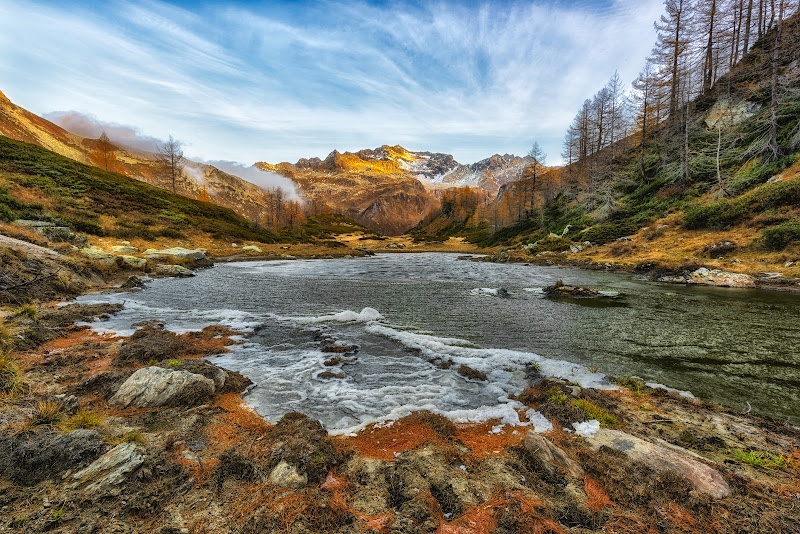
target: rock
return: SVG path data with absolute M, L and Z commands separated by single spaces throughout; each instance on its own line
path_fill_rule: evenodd
M 784 266 L 786 268 L 792 267 L 795 263 L 795 261 L 789 261 L 785 263 Z
M 174 405 L 196 405 L 215 393 L 215 386 L 213 381 L 198 374 L 155 367 L 146 367 L 138 370 L 125 381 L 114 396 L 109 400 L 109 404 L 122 407 L 133 405 L 141 408 Z
M 127 255 L 122 255 L 118 257 L 118 262 L 120 262 L 122 267 L 140 270 L 144 270 L 147 264 L 147 260 L 135 256 Z
M 17 484 L 31 486 L 48 479 L 53 479 L 68 469 L 79 468 L 96 459 L 106 448 L 106 444 L 95 430 L 80 429 L 63 435 L 57 434 L 50 430 L 17 434 L 0 435 L 0 474 L 7 477 Z
M 305 486 L 308 482 L 308 476 L 300 472 L 295 466 L 291 465 L 285 461 L 281 461 L 271 472 L 269 476 L 269 482 L 274 485 L 282 487 L 297 489 Z
M 723 127 L 727 128 L 740 123 L 749 118 L 759 111 L 761 104 L 755 102 L 743 101 L 734 104 L 728 98 L 721 98 L 717 100 L 709 111 L 705 123 L 710 128 L 715 128 L 721 123 Z
M 397 243 L 391 242 L 386 245 L 387 250 L 388 249 L 398 249 L 405 248 L 405 244 L 401 243 Z
M 111 247 L 111 252 L 118 254 L 130 254 L 138 252 L 139 248 L 128 245 L 116 245 Z
M 731 495 L 731 489 L 725 480 L 718 471 L 690 457 L 692 453 L 676 447 L 669 449 L 635 437 L 620 431 L 605 429 L 600 429 L 593 438 L 586 438 L 586 442 L 590 448 L 596 450 L 603 446 L 622 452 L 631 460 L 642 462 L 656 470 L 676 472 L 686 477 L 694 486 L 697 491 L 716 499 L 724 498 Z
M 542 465 L 544 470 L 550 475 L 554 474 L 559 470 L 566 472 L 570 477 L 577 478 L 581 478 L 585 475 L 582 467 L 574 460 L 569 457 L 563 450 L 555 445 L 545 437 L 533 431 L 528 431 L 523 442 L 524 446 L 529 453 Z
M 61 404 L 63 412 L 69 415 L 73 415 L 77 412 L 80 407 L 79 399 L 74 395 L 70 395 L 60 394 L 58 395 L 54 395 L 54 399 L 55 399 Z
M 755 280 L 749 275 L 702 267 L 689 274 L 688 284 L 702 284 L 726 287 L 755 287 Z
M 112 254 L 108 253 L 104 251 L 98 247 L 90 247 L 79 250 L 83 255 L 95 261 L 101 262 L 110 265 L 114 265 L 116 262 L 116 256 Z
M 175 258 L 187 261 L 198 267 L 212 266 L 213 262 L 208 258 L 203 250 L 197 249 L 192 250 L 181 247 L 175 247 L 164 249 L 147 249 L 144 253 L 145 257 L 149 259 L 158 259 Z
M 259 254 L 262 253 L 262 248 L 261 250 L 258 246 L 252 245 L 244 245 L 246 246 L 242 246 L 241 250 L 244 252 L 250 252 Z
M 160 265 L 155 268 L 154 273 L 155 275 L 177 277 L 191 277 L 196 276 L 191 270 L 179 265 Z
M 573 253 L 578 253 L 582 251 L 583 251 L 583 247 L 580 245 L 570 245 L 570 251 Z
M 128 475 L 140 466 L 144 461 L 145 457 L 143 448 L 134 443 L 125 442 L 115 447 L 96 460 L 86 468 L 73 475 L 74 482 L 70 488 L 75 489 L 82 489 L 91 494 L 103 489 L 121 484 L 127 480 Z
M 131 275 L 120 287 L 128 290 L 136 288 L 143 288 L 144 284 L 143 280 L 137 276 Z

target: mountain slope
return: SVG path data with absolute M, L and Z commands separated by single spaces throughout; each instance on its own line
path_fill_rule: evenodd
M 237 176 L 222 171 L 214 166 L 188 161 L 186 165 L 186 171 L 176 182 L 176 193 L 192 198 L 199 198 L 204 189 L 214 204 L 230 208 L 251 221 L 263 223 L 272 218 L 273 194 Z M 3 96 L 0 100 L 0 134 L 18 140 L 32 143 L 82 163 L 101 167 L 98 156 L 98 141 L 71 133 L 57 125 L 22 108 Z M 166 189 L 172 189 L 171 181 L 161 172 L 154 154 L 115 146 L 109 169 L 141 181 Z

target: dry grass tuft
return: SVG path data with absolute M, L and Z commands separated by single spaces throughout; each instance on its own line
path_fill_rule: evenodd
M 70 432 L 77 429 L 98 429 L 103 423 L 104 419 L 102 415 L 92 411 L 82 409 L 69 418 L 61 424 L 63 431 Z
M 59 402 L 51 400 L 46 400 L 37 402 L 32 415 L 30 416 L 29 423 L 30 426 L 48 425 L 53 425 L 58 423 L 63 419 L 62 404 Z
M 24 380 L 24 375 L 22 370 L 19 365 L 9 352 L 0 349 L 0 394 L 11 397 L 17 396 L 26 392 L 28 388 Z

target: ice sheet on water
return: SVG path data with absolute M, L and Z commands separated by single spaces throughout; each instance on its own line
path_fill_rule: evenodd
M 319 316 L 291 318 L 293 321 L 304 324 L 312 324 L 328 322 L 350 322 L 365 323 L 373 321 L 379 321 L 384 319 L 383 315 L 374 308 L 366 307 L 359 312 L 348 310 L 333 314 Z
M 610 384 L 605 374 L 590 371 L 581 365 L 566 361 L 545 358 L 534 353 L 505 349 L 487 348 L 477 348 L 468 341 L 461 339 L 440 337 L 399 330 L 380 324 L 370 324 L 365 328 L 369 332 L 393 339 L 410 348 L 418 350 L 431 360 L 451 360 L 455 363 L 465 365 L 485 373 L 490 381 L 496 383 L 503 391 L 510 392 L 525 385 L 523 372 L 527 364 L 536 363 L 539 367 L 541 374 L 566 379 L 584 386 L 599 389 L 619 389 L 616 385 Z
M 498 297 L 502 295 L 507 295 L 506 289 L 500 288 L 475 288 L 470 291 L 470 294 L 478 296 L 493 296 Z

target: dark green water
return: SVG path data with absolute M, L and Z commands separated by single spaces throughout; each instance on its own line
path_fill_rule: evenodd
M 256 329 L 247 347 L 227 363 L 263 380 L 286 380 L 286 391 L 293 389 L 292 378 L 312 371 L 295 366 L 315 355 L 302 326 L 304 319 L 291 326 L 282 318 L 309 318 L 368 307 L 378 310 L 391 331 L 461 339 L 482 347 L 483 351 L 425 346 L 427 352 L 462 358 L 474 365 L 502 366 L 504 361 L 523 361 L 521 354 L 535 353 L 548 361 L 562 360 L 616 375 L 637 375 L 743 411 L 749 401 L 755 413 L 800 425 L 800 294 L 754 290 L 680 286 L 647 282 L 630 275 L 569 269 L 468 262 L 447 254 L 394 254 L 367 259 L 265 262 L 216 265 L 192 279 L 155 281 L 143 292 L 102 298 L 127 300 L 129 309 L 113 321 L 122 331 L 143 318 L 162 317 L 174 328 L 192 328 L 224 318 L 236 327 L 237 321 Z M 451 380 L 423 362 L 411 366 L 407 349 L 418 341 L 396 339 L 382 330 L 353 324 L 325 322 L 331 333 L 365 346 L 362 359 L 347 372 L 350 389 L 315 382 L 301 397 L 320 395 L 332 403 L 345 396 L 364 410 L 373 405 L 384 411 L 406 400 L 382 404 L 393 381 L 403 383 L 405 375 L 420 378 L 420 385 Z M 620 293 L 613 306 L 588 306 L 583 303 L 547 299 L 537 289 L 558 281 Z M 475 290 L 502 287 L 508 290 L 510 298 L 499 298 Z M 513 380 L 497 372 L 505 392 L 513 389 Z M 475 403 L 482 405 L 497 392 L 482 391 Z M 363 393 L 370 383 L 381 391 L 368 399 Z M 275 394 L 261 404 L 281 403 Z M 394 362 L 382 370 L 376 362 Z

